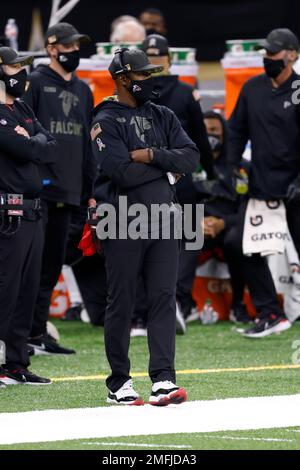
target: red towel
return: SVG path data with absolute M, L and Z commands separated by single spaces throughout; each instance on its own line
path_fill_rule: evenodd
M 78 248 L 82 250 L 83 254 L 83 256 L 90 256 L 94 255 L 97 251 L 97 249 L 95 243 L 93 239 L 91 226 L 89 224 L 85 224 L 81 240 L 78 246 Z

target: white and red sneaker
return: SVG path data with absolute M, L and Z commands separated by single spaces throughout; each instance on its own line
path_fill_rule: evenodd
M 1 366 L 0 369 L 0 387 L 6 387 L 8 385 L 13 385 L 17 384 L 17 382 L 6 375 L 6 374 L 3 368 Z
M 123 405 L 127 405 L 140 406 L 144 405 L 144 401 L 139 395 L 133 388 L 132 380 L 130 378 L 118 391 L 114 392 L 110 391 L 107 399 L 107 403 L 114 404 Z
M 169 381 L 162 381 L 153 384 L 152 389 L 151 395 L 149 399 L 149 404 L 156 406 L 166 406 L 172 404 L 180 404 L 188 400 L 187 393 L 185 389 L 177 386 L 173 382 Z

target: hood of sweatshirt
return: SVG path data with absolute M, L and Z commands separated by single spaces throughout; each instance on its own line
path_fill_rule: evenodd
M 154 81 L 154 91 L 159 94 L 159 97 L 153 99 L 153 102 L 165 102 L 170 94 L 171 94 L 178 83 L 178 76 L 176 75 L 163 75 L 161 76 L 157 76 L 153 77 Z
M 113 95 L 106 98 L 99 104 L 94 108 L 93 113 L 95 117 L 100 110 L 113 110 L 119 112 L 126 112 L 130 113 L 134 112 L 140 114 L 147 115 L 151 117 L 152 111 L 151 101 L 148 101 L 142 105 L 134 108 L 131 106 L 119 102 L 117 95 Z
M 46 78 L 47 78 L 51 79 L 51 83 L 55 81 L 58 85 L 67 89 L 71 89 L 75 86 L 78 85 L 79 80 L 76 75 L 72 75 L 72 76 L 71 80 L 66 80 L 50 67 L 47 65 L 45 65 L 41 64 L 33 71 L 40 74 Z

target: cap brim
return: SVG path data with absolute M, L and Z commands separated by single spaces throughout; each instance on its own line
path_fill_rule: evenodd
M 269 52 L 273 54 L 280 52 L 282 49 L 283 51 L 282 47 L 278 46 L 279 45 L 269 43 L 267 40 L 262 40 L 260 41 L 259 41 L 257 46 L 256 47 L 257 50 L 261 49 L 265 49 Z
M 79 42 L 84 43 L 91 42 L 91 38 L 87 35 L 79 34 L 74 34 L 74 35 L 61 39 L 60 39 L 55 43 L 62 44 L 69 44 L 76 41 L 81 41 Z
M 21 66 L 30 65 L 31 65 L 34 59 L 34 57 L 29 55 L 27 56 L 18 56 L 14 59 L 5 65 L 11 65 L 20 64 Z
M 165 67 L 156 65 L 150 64 L 139 69 L 131 70 L 133 72 L 150 72 L 154 73 L 163 71 L 164 68 Z

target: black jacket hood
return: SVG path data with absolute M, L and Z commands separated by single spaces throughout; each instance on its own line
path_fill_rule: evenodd
M 153 77 L 154 81 L 154 90 L 157 94 L 158 92 L 159 97 L 153 99 L 153 102 L 158 103 L 162 100 L 165 100 L 171 93 L 177 85 L 178 81 L 178 76 L 176 75 L 163 75 L 161 76 L 157 76 Z
M 94 118 L 98 113 L 101 110 L 118 110 L 116 111 L 125 110 L 131 111 L 134 109 L 138 111 L 147 114 L 148 112 L 151 116 L 151 101 L 148 101 L 144 104 L 135 108 L 132 107 L 123 103 L 119 102 L 118 99 L 117 95 L 114 95 L 107 97 L 100 103 L 94 108 L 93 113 Z
M 70 88 L 74 86 L 79 80 L 74 74 L 71 79 L 71 80 L 68 81 L 62 78 L 60 75 L 47 65 L 40 64 L 34 71 L 35 72 L 40 74 L 47 78 L 47 77 L 53 81 L 57 82 L 57 84 L 66 88 Z
M 221 114 L 214 111 L 208 111 L 204 113 L 203 118 L 205 119 L 209 118 L 218 119 L 220 122 L 222 126 L 223 132 L 223 143 L 220 155 L 219 156 L 215 161 L 214 159 L 214 166 L 218 173 L 224 171 L 228 166 L 227 162 L 228 140 L 228 126 L 227 122 L 223 116 Z

